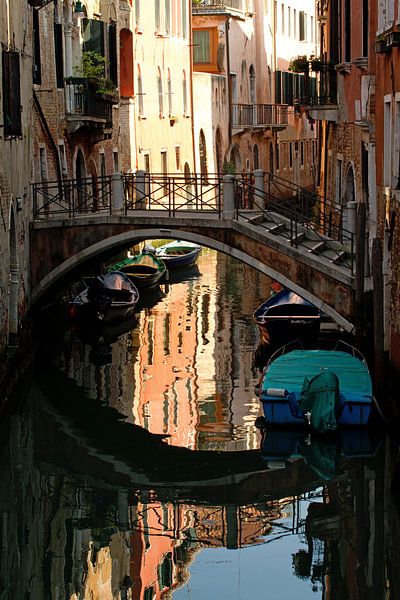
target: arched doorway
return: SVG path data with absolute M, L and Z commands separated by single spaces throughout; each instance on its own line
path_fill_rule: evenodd
M 13 346 L 17 345 L 18 324 L 18 307 L 19 285 L 19 269 L 17 247 L 17 238 L 15 214 L 13 205 L 12 203 L 10 213 L 9 240 L 9 267 L 10 279 L 8 311 L 8 345 Z
M 199 138 L 199 150 L 200 166 L 201 174 L 204 180 L 204 183 L 206 183 L 208 174 L 207 157 L 207 152 L 205 136 L 203 131 L 201 128 Z
M 76 210 L 79 212 L 85 212 L 87 208 L 86 195 L 86 169 L 84 157 L 81 149 L 79 149 L 76 156 L 75 165 L 76 187 Z
M 235 173 L 241 173 L 242 171 L 242 162 L 239 150 L 239 149 L 236 145 L 232 148 L 231 152 L 231 156 L 230 160 L 234 165 Z

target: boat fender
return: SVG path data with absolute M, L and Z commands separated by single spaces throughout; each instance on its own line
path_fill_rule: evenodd
M 266 393 L 267 396 L 276 397 L 285 397 L 288 395 L 288 391 L 286 389 L 274 388 L 267 388 Z

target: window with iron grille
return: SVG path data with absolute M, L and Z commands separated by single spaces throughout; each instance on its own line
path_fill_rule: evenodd
M 7 137 L 22 135 L 21 104 L 20 83 L 20 57 L 18 52 L 12 51 L 3 51 L 2 61 L 3 81 L 3 107 L 4 135 Z

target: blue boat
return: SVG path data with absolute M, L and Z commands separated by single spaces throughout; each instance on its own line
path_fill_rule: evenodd
M 158 258 L 163 260 L 169 270 L 177 268 L 189 266 L 195 263 L 201 251 L 202 247 L 194 243 L 178 240 L 172 241 L 159 247 L 154 249 L 154 252 Z
M 286 352 L 284 347 L 272 356 L 263 372 L 259 388 L 259 395 L 267 425 L 297 427 L 302 426 L 323 433 L 333 431 L 338 427 L 364 427 L 368 425 L 372 407 L 374 402 L 371 379 L 365 359 L 354 347 L 341 343 L 343 350 L 339 350 L 337 345 L 335 350 L 311 350 L 297 349 Z
M 252 316 L 260 329 L 261 339 L 262 343 L 266 345 L 272 345 L 279 347 L 292 340 L 299 339 L 304 343 L 311 341 L 315 342 L 318 336 L 321 318 L 321 313 L 320 309 L 294 292 L 284 289 L 269 298 L 258 307 Z

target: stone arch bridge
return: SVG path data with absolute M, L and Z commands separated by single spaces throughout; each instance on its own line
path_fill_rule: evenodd
M 233 176 L 192 176 L 190 180 L 176 176 L 152 175 L 140 171 L 128 176 L 115 175 L 95 181 L 75 182 L 61 187 L 58 183 L 34 186 L 34 217 L 30 229 L 31 259 L 31 297 L 34 304 L 55 285 L 89 262 L 110 256 L 141 241 L 159 238 L 182 239 L 195 242 L 233 256 L 283 284 L 312 302 L 346 331 L 353 331 L 355 305 L 354 248 L 353 233 L 340 230 L 335 224 L 340 221 L 334 211 L 314 214 L 319 198 L 297 189 L 287 188 L 279 179 L 259 171 L 249 180 Z

